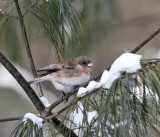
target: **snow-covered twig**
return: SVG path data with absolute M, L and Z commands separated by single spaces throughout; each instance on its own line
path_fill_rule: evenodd
M 44 105 L 45 107 L 49 107 L 50 105 L 50 104 L 47 98 L 43 96 L 39 97 L 39 98 Z
M 43 119 L 39 117 L 32 113 L 29 113 L 25 114 L 25 115 L 23 119 L 23 121 L 27 121 L 28 119 L 32 121 L 33 123 L 34 124 L 38 126 L 38 129 L 42 128 L 43 122 L 42 124 L 43 120 Z
M 95 89 L 102 87 L 106 89 L 109 89 L 114 81 L 118 78 L 120 77 L 123 72 L 132 73 L 136 72 L 137 70 L 141 68 L 140 60 L 142 56 L 141 55 L 137 55 L 130 53 L 124 53 L 118 58 L 117 58 L 111 66 L 111 69 L 109 71 L 105 70 L 104 71 L 101 77 L 99 82 L 94 81 L 90 81 L 87 87 L 86 88 L 82 87 L 78 90 L 78 94 L 77 95 L 78 97 L 82 96 L 88 92 L 90 92 L 94 90 Z

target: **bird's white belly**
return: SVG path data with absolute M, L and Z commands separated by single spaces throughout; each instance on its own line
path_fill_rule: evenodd
M 67 93 L 71 91 L 75 88 L 75 86 L 83 85 L 85 83 L 89 80 L 91 76 L 84 73 L 85 74 L 83 74 L 79 77 L 75 77 L 61 78 L 63 77 L 57 78 L 55 79 L 53 76 L 51 80 L 50 80 L 57 90 L 62 91 L 66 93 Z

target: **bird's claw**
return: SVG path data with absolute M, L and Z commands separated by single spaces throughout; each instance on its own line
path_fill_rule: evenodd
M 63 91 L 62 94 L 63 92 L 62 100 L 64 100 L 66 95 Z M 68 102 L 68 98 L 67 97 L 65 103 Z

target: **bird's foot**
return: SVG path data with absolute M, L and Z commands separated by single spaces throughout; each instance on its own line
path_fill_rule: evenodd
M 67 95 L 63 92 L 62 91 L 63 95 L 62 98 L 64 101 L 64 97 Z M 67 97 L 65 103 L 68 102 L 68 98 Z

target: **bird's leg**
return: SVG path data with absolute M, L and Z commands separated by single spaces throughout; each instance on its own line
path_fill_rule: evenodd
M 61 97 L 64 97 L 66 95 L 62 90 L 63 96 Z
M 66 94 L 62 91 L 63 95 L 62 98 L 63 100 L 64 96 L 66 96 Z M 67 98 L 65 103 L 68 102 L 68 98 Z

